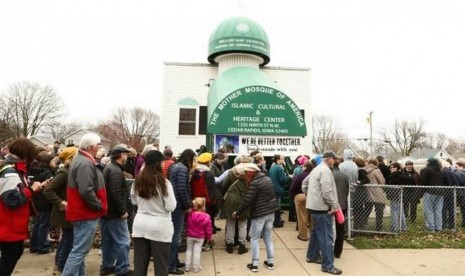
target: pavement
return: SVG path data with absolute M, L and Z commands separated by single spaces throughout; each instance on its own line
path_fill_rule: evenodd
M 465 249 L 382 249 L 360 250 L 356 249 L 346 242 L 340 259 L 335 259 L 335 266 L 343 270 L 343 275 L 365 275 L 370 276 L 383 275 L 419 275 L 423 276 L 456 275 L 465 275 Z M 238 256 L 236 247 L 233 254 L 228 254 L 225 250 L 224 244 L 224 226 L 225 220 L 218 220 L 217 225 L 223 229 L 214 236 L 216 244 L 211 251 L 202 253 L 201 261 L 202 269 L 199 273 L 188 272 L 184 275 L 212 276 L 263 275 L 287 276 L 324 275 L 331 275 L 321 272 L 320 264 L 306 263 L 305 259 L 308 243 L 297 239 L 297 232 L 295 228 L 295 222 L 286 222 L 283 228 L 274 229 L 273 237 L 275 253 L 275 270 L 269 270 L 261 265 L 258 273 L 253 273 L 246 268 L 246 264 L 251 262 L 251 252 Z M 52 274 L 55 253 L 40 255 L 25 252 L 17 265 L 13 275 L 21 275 L 48 276 Z M 86 259 L 86 275 L 95 276 L 99 275 L 99 267 L 101 259 L 97 249 L 92 249 Z M 262 241 L 260 253 L 261 264 L 266 259 L 266 253 Z M 153 266 L 151 265 L 148 275 L 153 275 Z M 184 262 L 184 253 L 180 253 L 180 260 Z M 250 243 L 246 246 L 250 249 Z M 131 251 L 131 260 L 133 255 Z

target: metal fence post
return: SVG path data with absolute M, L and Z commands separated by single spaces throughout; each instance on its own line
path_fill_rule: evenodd
M 454 196 L 453 198 L 454 202 L 453 207 L 454 205 L 454 226 L 452 230 L 453 231 L 455 232 L 457 229 L 457 214 L 456 210 L 457 202 L 457 186 L 455 186 L 453 192 L 454 190 Z
M 348 200 L 347 220 L 347 233 L 349 241 L 351 238 L 352 240 L 352 206 L 351 195 L 353 190 L 353 186 L 352 183 L 349 187 Z
M 402 221 L 403 207 L 403 186 L 398 186 L 400 189 L 400 201 L 399 205 L 398 220 L 399 224 L 398 222 L 399 227 L 397 232 L 401 233 L 399 232 L 403 231 L 400 229 L 403 229 Z M 391 207 L 392 209 L 392 206 Z M 392 213 L 391 214 L 392 216 Z M 405 214 L 404 215 L 405 217 Z

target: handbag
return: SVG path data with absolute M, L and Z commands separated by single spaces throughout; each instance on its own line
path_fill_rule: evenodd
M 334 214 L 335 216 L 336 222 L 339 224 L 344 224 L 345 220 L 345 217 L 343 213 L 341 208 L 338 208 Z

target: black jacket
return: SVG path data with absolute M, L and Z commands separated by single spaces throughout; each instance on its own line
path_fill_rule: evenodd
M 280 209 L 274 190 L 273 185 L 270 178 L 259 171 L 249 185 L 246 196 L 237 211 L 236 211 L 239 216 L 244 211 L 250 206 L 250 218 L 256 218 L 273 213 Z
M 434 166 L 428 166 L 426 167 L 420 171 L 420 185 L 423 186 L 444 186 L 444 181 L 442 173 L 440 169 L 440 167 Z M 439 188 L 425 188 L 425 192 L 430 194 L 439 195 L 443 195 L 443 190 Z
M 33 195 L 33 201 L 36 208 L 38 212 L 51 212 L 52 210 L 53 205 L 46 199 L 42 193 L 42 192 Z M 54 174 L 50 169 L 46 168 L 36 168 L 34 171 L 33 175 L 34 177 L 34 181 L 39 182 L 43 182 L 54 176 Z
M 400 171 L 395 171 L 397 172 L 392 172 L 389 176 L 388 180 L 386 184 L 389 185 L 410 185 L 410 178 L 404 174 Z M 397 188 L 386 188 L 386 194 L 388 199 L 393 200 L 400 200 L 400 198 L 401 190 Z
M 114 159 L 108 164 L 106 165 L 103 171 L 103 174 L 105 182 L 107 197 L 108 206 L 108 210 L 107 214 L 103 219 L 112 219 L 119 218 L 125 213 L 129 211 L 127 207 L 129 196 L 129 192 L 128 185 L 125 179 L 123 172 L 123 167 L 118 163 Z
M 382 162 L 379 162 L 378 167 L 380 169 L 383 176 L 386 180 L 389 178 L 391 172 L 388 166 Z

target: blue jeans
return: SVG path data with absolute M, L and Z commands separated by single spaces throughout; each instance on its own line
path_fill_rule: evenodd
M 442 219 L 443 199 L 443 195 L 438 195 L 427 193 L 425 193 L 423 198 L 424 208 L 424 213 L 426 226 L 426 230 L 434 232 L 435 231 L 442 231 Z
M 326 213 L 310 213 L 313 221 L 313 228 L 311 232 L 311 237 L 310 239 L 306 258 L 308 259 L 315 260 L 320 258 L 320 252 L 321 250 L 322 265 L 321 265 L 323 269 L 327 269 L 329 270 L 334 268 L 333 236 L 333 230 L 332 226 L 333 222 L 333 216 Z
M 401 206 L 401 204 L 400 199 L 395 199 L 391 200 L 391 230 L 394 232 L 406 231 L 406 221 L 403 206 Z
M 267 261 L 270 265 L 274 263 L 274 248 L 273 241 L 271 235 L 273 227 L 274 213 L 270 213 L 261 217 L 251 219 L 251 226 L 250 230 L 251 238 L 252 263 L 255 267 L 259 265 L 259 257 L 260 247 L 259 242 L 261 234 L 262 235 L 267 255 Z
M 102 260 L 102 264 L 99 271 L 110 271 L 114 266 L 116 276 L 126 273 L 129 269 L 129 260 L 130 240 L 127 220 L 123 219 L 100 219 L 101 227 L 101 238 Z
M 275 211 L 274 216 L 274 222 L 277 226 L 278 225 L 282 223 L 281 212 L 281 208 L 280 206 L 279 210 Z M 276 195 L 277 201 L 278 201 L 278 205 L 281 206 L 281 196 Z
M 178 262 L 178 248 L 181 244 L 182 235 L 182 231 L 184 226 L 185 212 L 180 208 L 176 208 L 172 213 L 172 221 L 174 229 L 172 241 L 170 245 L 169 269 L 169 271 L 171 271 L 176 270 Z
M 58 269 L 61 273 L 63 271 L 66 261 L 73 247 L 74 236 L 73 235 L 73 228 L 62 228 L 61 240 L 59 242 L 57 248 L 55 260 Z
M 50 243 L 48 239 L 48 235 L 50 226 L 50 212 L 39 212 L 38 216 L 34 218 L 34 224 L 31 236 L 30 251 L 35 252 L 47 252 L 50 248 Z
M 86 220 L 74 222 L 73 225 L 74 238 L 73 247 L 69 255 L 67 260 L 63 271 L 61 275 L 64 276 L 81 276 L 85 275 L 85 258 L 89 251 L 91 247 L 98 223 L 98 219 L 93 220 Z

